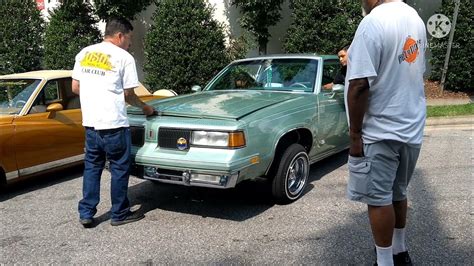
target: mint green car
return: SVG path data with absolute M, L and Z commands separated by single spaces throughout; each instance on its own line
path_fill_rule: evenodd
M 279 55 L 245 59 L 234 61 L 219 73 L 202 89 L 198 86 L 192 87 L 196 93 L 162 99 L 149 102 L 158 112 L 157 116 L 144 118 L 142 111 L 132 107 L 128 109 L 132 133 L 132 152 L 136 166 L 143 171 L 143 178 L 166 183 L 217 188 L 232 188 L 244 180 L 263 178 L 271 179 L 272 193 L 277 203 L 289 203 L 298 199 L 303 193 L 307 184 L 311 164 L 348 148 L 349 142 L 347 119 L 344 104 L 343 85 L 331 84 L 340 69 L 340 64 L 337 56 L 297 55 Z M 322 87 L 328 84 L 332 89 L 327 90 Z

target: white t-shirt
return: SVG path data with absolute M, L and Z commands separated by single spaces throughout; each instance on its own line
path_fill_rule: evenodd
M 415 10 L 403 2 L 389 2 L 376 7 L 361 22 L 348 52 L 348 68 L 346 78 L 346 87 L 345 94 L 347 111 L 347 94 L 349 81 L 354 79 L 367 78 L 370 86 L 368 107 L 363 122 L 362 135 L 364 143 L 372 143 L 388 139 L 413 144 L 421 144 L 426 113 L 426 104 L 425 100 L 423 74 L 425 70 L 425 60 L 426 38 L 425 25 Z
M 109 42 L 104 42 L 89 46 L 84 49 L 76 55 L 74 68 L 72 78 L 80 81 L 80 98 L 83 122 L 83 126 L 88 127 L 92 127 L 98 130 L 106 129 L 110 129 L 129 126 L 128 119 L 126 113 L 126 105 L 124 95 L 124 89 L 132 89 L 139 86 L 135 62 L 134 58 L 125 50 Z

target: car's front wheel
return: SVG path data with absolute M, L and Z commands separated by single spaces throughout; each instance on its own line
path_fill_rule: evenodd
M 284 152 L 279 163 L 278 169 L 272 183 L 272 193 L 277 203 L 284 204 L 290 203 L 298 199 L 302 195 L 307 184 L 309 173 L 310 164 L 309 163 L 309 158 L 304 147 L 299 144 L 292 144 Z

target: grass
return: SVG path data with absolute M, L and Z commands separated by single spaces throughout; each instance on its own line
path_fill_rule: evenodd
M 439 106 L 428 106 L 427 109 L 427 117 L 432 117 L 451 116 L 472 115 L 474 115 L 474 103 L 470 103 L 470 104 L 459 105 Z

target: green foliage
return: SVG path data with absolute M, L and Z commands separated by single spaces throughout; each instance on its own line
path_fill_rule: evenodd
M 126 0 L 98 0 L 93 2 L 96 9 L 96 13 L 101 19 L 106 20 L 111 17 L 123 17 L 132 20 L 135 18 L 135 15 L 146 9 L 154 0 L 132 0 L 134 1 Z
M 247 30 L 256 37 L 259 48 L 259 54 L 266 54 L 268 40 L 270 36 L 269 27 L 275 25 L 281 18 L 281 5 L 284 0 L 233 0 L 231 4 L 239 7 L 242 15 L 239 21 L 242 27 Z
M 469 0 L 461 0 L 461 3 L 456 25 L 446 80 L 445 85 L 446 89 L 457 91 L 463 91 L 474 90 L 474 75 L 473 71 L 474 55 L 474 4 Z M 448 42 L 448 37 L 438 39 L 433 37 L 430 42 L 430 49 L 432 53 L 432 57 L 430 62 L 432 66 L 432 70 L 430 78 L 433 80 L 441 80 L 442 72 L 444 65 Z M 441 13 L 449 17 L 452 23 L 453 19 L 455 1 L 443 1 L 441 9 L 436 13 Z
M 228 46 L 226 50 L 229 61 L 233 61 L 239 59 L 245 58 L 252 44 L 252 43 L 249 37 L 245 34 L 244 34 L 236 38 L 229 36 L 229 42 Z
M 291 15 L 292 21 L 284 42 L 284 50 L 289 53 L 306 53 L 333 54 L 337 53 L 337 50 L 350 43 L 362 18 L 361 12 L 360 1 L 348 0 L 290 0 L 290 7 L 293 11 Z
M 201 0 L 193 1 L 162 1 L 157 3 L 157 8 L 153 16 L 153 25 L 149 30 L 145 38 L 145 52 L 146 60 L 144 69 L 147 74 L 145 82 L 152 90 L 165 89 L 175 90 L 178 94 L 189 92 L 193 85 L 204 85 L 222 68 L 228 63 L 227 59 L 222 26 L 212 19 L 212 9 Z
M 474 115 L 474 104 L 470 102 L 470 104 L 459 105 L 439 106 L 428 106 L 427 109 L 427 117 L 431 117 L 450 116 L 473 115 Z
M 45 54 L 44 59 L 44 66 L 48 69 L 72 69 L 74 66 L 75 56 L 82 48 L 100 41 L 100 32 L 96 26 L 98 19 L 92 16 L 92 8 L 89 3 L 79 0 L 69 0 L 64 2 L 60 6 L 51 12 L 50 21 L 46 29 L 45 35 L 44 50 Z
M 34 0 L 26 0 L 22 1 L 12 1 L 0 4 L 0 74 L 5 74 L 37 70 L 41 68 L 41 60 L 43 52 L 42 47 L 42 37 L 44 29 L 44 22 Z

